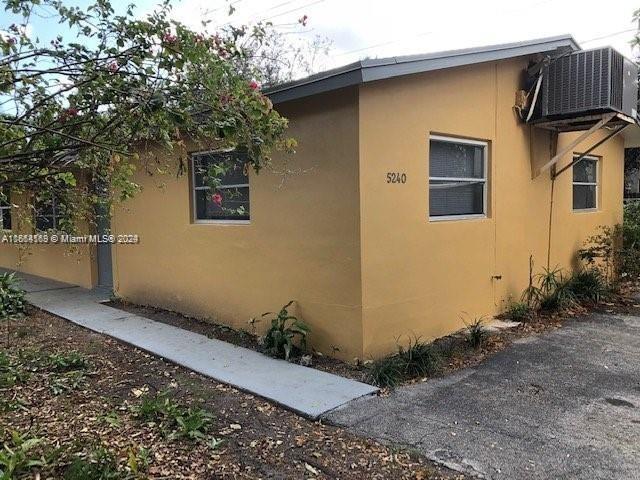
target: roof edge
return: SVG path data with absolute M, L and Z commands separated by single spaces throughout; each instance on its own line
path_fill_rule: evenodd
M 378 59 L 366 59 L 266 89 L 265 94 L 276 104 L 368 82 L 412 74 L 511 58 L 539 53 L 549 52 L 563 47 L 581 51 L 581 48 L 571 35 L 556 36 L 525 41 L 424 54 L 401 56 Z

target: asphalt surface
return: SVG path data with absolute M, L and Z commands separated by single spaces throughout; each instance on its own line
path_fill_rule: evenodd
M 559 330 L 521 340 L 474 368 L 462 370 L 451 376 L 397 389 L 388 397 L 366 397 L 352 402 L 325 416 L 326 421 L 341 425 L 358 434 L 416 449 L 430 459 L 470 475 L 491 479 L 640 479 L 640 317 L 593 314 L 567 323 Z

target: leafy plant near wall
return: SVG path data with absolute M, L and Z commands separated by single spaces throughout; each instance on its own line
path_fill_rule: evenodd
M 588 238 L 585 242 L 583 248 L 578 250 L 578 258 L 585 263 L 588 270 L 597 270 L 609 285 L 614 285 L 622 271 L 622 243 L 623 229 L 619 224 L 613 227 L 607 226 L 602 226 L 598 227 L 598 233 Z
M 524 302 L 512 302 L 506 310 L 505 315 L 512 320 L 517 321 L 524 321 L 528 320 L 531 316 L 533 312 L 529 305 Z
M 367 365 L 368 370 L 367 375 L 368 380 L 377 386 L 392 388 L 404 381 L 414 378 L 424 377 L 433 375 L 439 371 L 442 360 L 442 352 L 431 343 L 424 342 L 418 337 L 410 338 L 407 346 L 398 345 L 397 353 L 377 360 Z
M 292 315 L 289 315 L 288 310 L 295 301 L 292 300 L 281 308 L 277 314 L 270 312 L 264 313 L 261 317 L 273 316 L 271 324 L 266 333 L 262 338 L 262 344 L 265 351 L 268 355 L 278 358 L 289 360 L 292 356 L 296 356 L 306 349 L 306 340 L 311 328 L 303 321 Z
M 489 331 L 484 327 L 484 318 L 479 318 L 466 325 L 466 334 L 465 338 L 467 342 L 471 347 L 475 349 L 479 349 L 484 344 L 486 340 L 489 336 Z
M 606 279 L 600 270 L 591 268 L 580 271 L 573 275 L 568 282 L 568 288 L 573 294 L 576 300 L 581 301 L 587 301 L 598 302 L 610 292 L 610 289 Z

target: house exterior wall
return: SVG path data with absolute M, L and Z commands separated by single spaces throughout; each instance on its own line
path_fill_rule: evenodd
M 64 245 L 58 244 L 0 243 L 0 267 L 12 269 L 88 288 L 92 288 L 96 284 L 97 278 L 97 272 L 95 260 L 95 246 L 87 244 Z M 12 194 L 10 200 L 14 205 L 12 209 L 12 231 L 2 232 L 7 235 L 26 235 L 36 233 L 31 223 L 24 222 L 24 218 L 32 213 L 27 212 L 25 195 Z M 80 227 L 88 232 L 88 224 Z
M 149 176 L 139 168 L 136 178 L 144 191 L 114 211 L 113 232 L 140 235 L 139 245 L 115 245 L 113 257 L 115 292 L 123 298 L 141 304 L 154 305 L 250 330 L 248 319 L 279 308 L 290 300 L 298 301 L 292 314 L 297 314 L 311 326 L 310 344 L 320 351 L 351 360 L 362 351 L 359 226 L 357 89 L 351 89 L 279 105 L 278 110 L 290 120 L 290 135 L 297 139 L 299 148 L 289 167 L 300 172 L 283 177 L 264 169 L 258 176 L 250 172 L 250 225 L 194 224 L 190 213 L 190 190 L 188 176 Z M 256 325 L 259 333 L 267 326 L 264 320 Z
M 515 94 L 528 59 L 522 58 L 407 76 L 364 85 L 360 90 L 360 180 L 363 318 L 363 357 L 375 357 L 395 349 L 396 343 L 415 335 L 427 340 L 461 329 L 466 321 L 503 311 L 510 298 L 517 300 L 528 283 L 530 254 L 534 258 L 536 272 L 546 265 L 551 184 L 548 171 L 532 181 L 532 166 L 539 167 L 551 158 L 549 133 L 521 125 L 513 109 Z M 428 221 L 429 137 L 431 133 L 489 141 L 489 186 L 487 218 L 449 221 Z M 552 228 L 551 266 L 575 267 L 575 252 L 598 225 L 619 223 L 622 219 L 623 163 L 623 142 L 613 138 L 593 153 L 602 157 L 600 164 L 600 205 L 596 212 L 578 213 L 572 212 L 572 174 L 570 169 L 556 180 Z M 406 184 L 386 183 L 386 172 L 406 173 Z M 570 141 L 571 134 L 562 134 L 558 148 Z M 597 137 L 588 139 L 582 146 L 594 144 Z M 560 165 L 572 161 L 569 154 Z

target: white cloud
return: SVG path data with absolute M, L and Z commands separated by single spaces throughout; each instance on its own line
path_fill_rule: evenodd
M 324 35 L 332 39 L 331 66 L 348 63 L 367 56 L 376 57 L 428 52 L 523 40 L 569 33 L 587 49 L 611 44 L 627 56 L 633 56 L 629 43 L 633 35 L 632 13 L 638 7 L 637 0 L 617 0 L 604 3 L 600 0 L 454 0 L 446 1 L 414 0 L 231 0 L 237 10 L 230 19 L 226 14 L 228 0 L 185 0 L 175 6 L 174 17 L 198 29 L 201 19 L 207 17 L 221 25 L 228 21 L 239 24 L 268 19 L 294 36 Z M 302 29 L 296 22 L 304 13 L 309 17 L 308 28 Z

